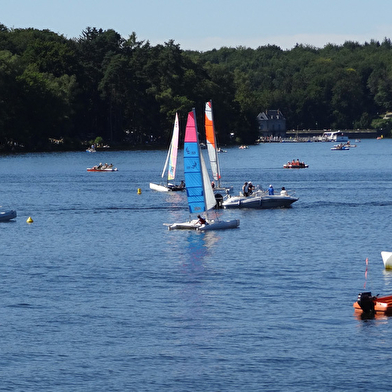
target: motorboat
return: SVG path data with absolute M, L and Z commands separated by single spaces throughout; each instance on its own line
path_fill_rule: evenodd
M 348 146 L 341 143 L 336 145 L 335 145 L 330 149 L 333 150 L 349 150 L 350 148 Z
M 384 296 L 372 296 L 371 292 L 363 292 L 358 294 L 357 300 L 353 305 L 355 311 L 361 312 L 368 315 L 373 315 L 377 313 L 386 314 L 392 314 L 392 295 Z
M 17 217 L 17 214 L 15 210 L 11 210 L 7 211 L 0 211 L 0 222 L 4 222 L 9 221 Z
M 94 166 L 91 168 L 87 168 L 87 171 L 90 172 L 111 172 L 118 171 L 118 169 L 113 167 L 113 165 L 111 164 L 104 164 L 104 166 L 101 162 L 99 165 Z
M 382 251 L 381 254 L 385 269 L 392 269 L 392 252 Z
M 284 163 L 283 168 L 292 169 L 308 168 L 309 166 L 303 162 L 299 162 L 299 160 L 295 161 L 294 160 L 291 162 L 287 162 L 287 164 L 285 164 Z
M 249 208 L 264 209 L 281 208 L 285 208 L 289 207 L 299 199 L 290 195 L 286 192 L 279 194 L 270 195 L 267 191 L 257 190 L 248 196 L 244 196 L 242 193 L 238 196 L 233 196 L 227 195 L 222 203 L 222 207 L 227 208 Z

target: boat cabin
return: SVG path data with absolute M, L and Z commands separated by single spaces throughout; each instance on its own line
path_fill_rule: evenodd
M 346 143 L 348 142 L 348 136 L 346 136 L 340 131 L 326 131 L 328 132 L 324 132 L 322 136 L 322 140 L 325 141 L 339 142 Z

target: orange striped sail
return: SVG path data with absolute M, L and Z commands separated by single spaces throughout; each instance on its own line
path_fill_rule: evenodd
M 209 158 L 210 160 L 211 168 L 214 180 L 218 182 L 218 187 L 220 187 L 220 178 L 221 178 L 218 158 L 217 151 L 217 147 L 215 131 L 213 119 L 212 106 L 212 101 L 208 101 L 205 106 L 205 125 L 206 139 Z

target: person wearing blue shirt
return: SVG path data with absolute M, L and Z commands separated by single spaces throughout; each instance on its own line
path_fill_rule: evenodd
M 274 195 L 274 189 L 272 185 L 270 185 L 268 190 L 269 194 L 270 195 Z

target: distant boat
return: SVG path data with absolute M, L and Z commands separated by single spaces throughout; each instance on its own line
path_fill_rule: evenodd
M 181 191 L 185 190 L 185 185 L 182 180 L 180 185 L 175 185 L 174 181 L 175 181 L 177 162 L 178 149 L 179 135 L 179 122 L 178 113 L 176 113 L 172 137 L 167 156 L 162 173 L 162 178 L 165 176 L 166 168 L 168 168 L 167 175 L 167 184 L 160 184 L 150 183 L 150 189 L 157 191 L 163 192 L 174 191 Z
M 212 101 L 210 101 L 205 104 L 205 127 L 207 147 L 213 178 L 215 182 L 213 187 L 214 193 L 220 192 L 227 193 L 231 192 L 233 188 L 232 186 L 228 187 L 221 186 L 221 175 L 218 155 L 217 153 L 219 150 L 217 146 L 216 134 L 213 117 L 212 105 Z
M 349 150 L 350 148 L 346 145 L 344 145 L 341 143 L 342 144 L 334 145 L 335 146 L 330 149 L 332 150 Z
M 283 168 L 296 169 L 304 168 L 308 168 L 309 166 L 303 162 L 299 162 L 299 160 L 295 161 L 294 160 L 291 162 L 287 162 L 287 164 L 285 164 L 284 163 Z
M 322 140 L 327 141 L 342 143 L 347 143 L 349 140 L 348 136 L 344 135 L 344 133 L 340 131 L 325 131 L 322 136 Z
M 186 184 L 186 188 L 189 211 L 192 214 L 199 214 L 204 212 L 208 213 L 208 211 L 214 208 L 216 204 L 215 196 L 211 185 L 207 170 L 199 144 L 195 108 L 193 111 L 188 113 L 184 144 L 184 172 Z M 170 230 L 178 229 L 197 230 L 202 231 L 227 229 L 239 227 L 240 221 L 238 220 L 223 221 L 206 218 L 206 223 L 202 223 L 198 216 L 198 219 L 193 219 L 182 223 L 166 224 Z
M 91 168 L 87 168 L 87 171 L 90 172 L 113 172 L 118 171 L 118 169 L 113 167 L 113 164 L 106 164 L 102 165 L 101 163 L 98 165 L 94 166 Z

